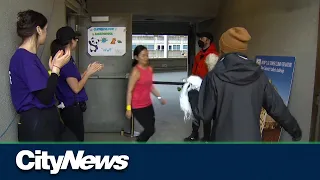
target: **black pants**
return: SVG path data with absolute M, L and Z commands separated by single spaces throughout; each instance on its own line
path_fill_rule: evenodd
M 83 113 L 80 108 L 79 104 L 76 105 L 70 106 L 60 110 L 60 114 L 63 121 L 66 127 L 68 127 L 76 137 L 78 141 L 84 142 L 84 126 L 83 117 Z
M 35 108 L 33 108 L 27 111 L 20 113 L 20 120 L 18 124 L 18 141 L 23 142 L 37 141 L 48 142 L 60 141 L 61 139 L 61 129 L 63 125 L 60 119 L 58 111 L 56 107 L 51 107 L 53 108 L 43 109 L 42 110 Z
M 201 120 L 197 113 L 196 109 L 198 105 L 198 100 L 199 92 L 196 90 L 192 90 L 188 92 L 188 96 L 190 105 L 193 112 L 193 114 L 196 120 L 192 124 L 192 131 L 193 135 L 198 135 L 198 133 L 200 125 Z M 203 125 L 204 137 L 206 140 L 210 140 L 211 130 L 211 121 Z
M 151 105 L 149 106 L 144 108 L 136 109 L 132 109 L 133 115 L 141 125 L 144 129 L 144 130 L 139 136 L 137 139 L 138 142 L 147 142 L 151 136 L 155 133 L 155 115 L 153 105 Z
M 210 123 L 206 124 L 203 124 L 204 139 L 210 140 L 211 138 L 211 120 Z M 194 123 L 193 121 L 192 126 L 192 133 L 196 135 L 198 134 L 200 126 L 200 120 L 195 120 L 198 122 Z

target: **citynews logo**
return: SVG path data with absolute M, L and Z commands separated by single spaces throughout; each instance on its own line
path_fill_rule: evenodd
M 108 170 L 112 169 L 120 171 L 125 169 L 128 167 L 129 157 L 128 155 L 100 156 L 101 155 L 92 156 L 94 155 L 88 155 L 84 156 L 85 151 L 83 150 L 78 151 L 76 157 L 73 151 L 67 150 L 64 155 L 60 155 L 57 157 L 53 155 L 48 155 L 48 151 L 36 150 L 34 152 L 27 150 L 22 150 L 17 154 L 16 159 L 16 164 L 19 169 L 26 171 L 34 169 L 35 170 L 45 170 L 50 171 L 50 174 L 58 174 L 62 170 L 66 170 L 70 163 L 72 170 L 89 170 L 93 168 L 97 170 L 103 169 Z M 24 158 L 28 158 L 28 162 L 23 162 Z

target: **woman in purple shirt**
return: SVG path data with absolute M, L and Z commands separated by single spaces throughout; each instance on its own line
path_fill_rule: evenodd
M 73 58 L 71 56 L 71 60 L 62 68 L 60 73 L 61 75 L 58 81 L 56 96 L 58 100 L 64 106 L 60 111 L 61 117 L 65 124 L 75 135 L 79 141 L 84 141 L 84 132 L 83 113 L 86 109 L 86 102 L 88 99 L 84 86 L 90 76 L 99 71 L 103 68 L 103 65 L 99 63 L 94 63 L 90 65 L 86 71 L 82 75 L 80 74 Z M 67 49 L 71 51 L 75 50 L 77 43 L 79 34 L 74 31 L 71 27 L 66 26 L 59 29 L 56 34 L 56 39 L 52 42 L 51 46 L 51 50 L 52 56 L 58 51 Z
M 10 83 L 10 87 L 12 102 L 18 114 L 20 114 L 20 120 L 18 124 L 18 141 L 60 141 L 60 129 L 61 121 L 57 109 L 55 105 L 54 94 L 58 80 L 60 69 L 70 60 L 70 51 L 58 51 L 53 58 L 50 58 L 49 62 L 52 74 L 49 76 L 47 71 L 41 62 L 37 55 L 37 50 L 40 44 L 41 45 L 45 43 L 47 32 L 47 20 L 45 16 L 32 10 L 29 10 L 18 13 L 17 30 L 18 37 L 21 37 L 23 42 L 15 52 L 11 59 L 9 69 Z

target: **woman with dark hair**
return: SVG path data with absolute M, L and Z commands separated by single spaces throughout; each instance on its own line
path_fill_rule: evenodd
M 10 85 L 11 96 L 13 104 L 18 114 L 20 114 L 20 120 L 18 124 L 18 141 L 60 141 L 60 129 L 61 121 L 56 107 L 55 106 L 54 94 L 58 80 L 60 70 L 70 59 L 70 50 L 59 51 L 53 56 L 49 60 L 51 75 L 49 76 L 47 71 L 41 62 L 37 55 L 37 50 L 39 46 L 45 43 L 47 32 L 47 20 L 45 16 L 32 10 L 18 12 L 17 31 L 18 36 L 21 37 L 23 42 L 15 52 L 11 59 L 9 67 Z
M 81 75 L 72 56 L 71 59 L 61 70 L 56 93 L 56 96 L 62 107 L 60 111 L 61 118 L 66 126 L 72 131 L 79 141 L 84 141 L 84 132 L 83 113 L 86 109 L 86 102 L 88 99 L 84 86 L 91 75 L 103 69 L 103 65 L 96 62 L 90 65 L 87 70 Z M 66 26 L 59 29 L 56 34 L 56 39 L 52 43 L 50 48 L 51 50 L 51 54 L 54 55 L 57 51 L 61 50 L 65 50 L 74 51 L 77 45 L 78 37 L 80 34 L 76 33 L 71 27 Z
M 144 130 L 137 139 L 138 142 L 147 142 L 151 136 L 155 133 L 155 114 L 150 95 L 151 93 L 158 98 L 158 99 L 163 105 L 167 103 L 160 95 L 159 91 L 153 86 L 153 71 L 149 64 L 148 51 L 146 47 L 139 45 L 134 50 L 134 60 L 132 64 L 133 68 L 131 74 L 129 78 L 129 82 L 127 92 L 127 98 L 126 117 L 131 120 L 132 113 L 139 123 L 143 126 Z

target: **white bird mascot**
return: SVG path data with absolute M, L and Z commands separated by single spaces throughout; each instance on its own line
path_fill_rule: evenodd
M 185 122 L 190 120 L 194 121 L 195 119 L 192 112 L 191 106 L 189 101 L 188 92 L 191 90 L 195 90 L 199 91 L 201 86 L 202 80 L 199 76 L 191 75 L 186 79 L 186 83 L 183 85 L 180 96 L 180 107 L 181 109 L 184 113 L 184 120 Z M 209 71 L 213 70 L 219 59 L 219 58 L 216 54 L 210 53 L 212 54 L 207 55 L 206 60 L 207 61 L 205 61 Z

